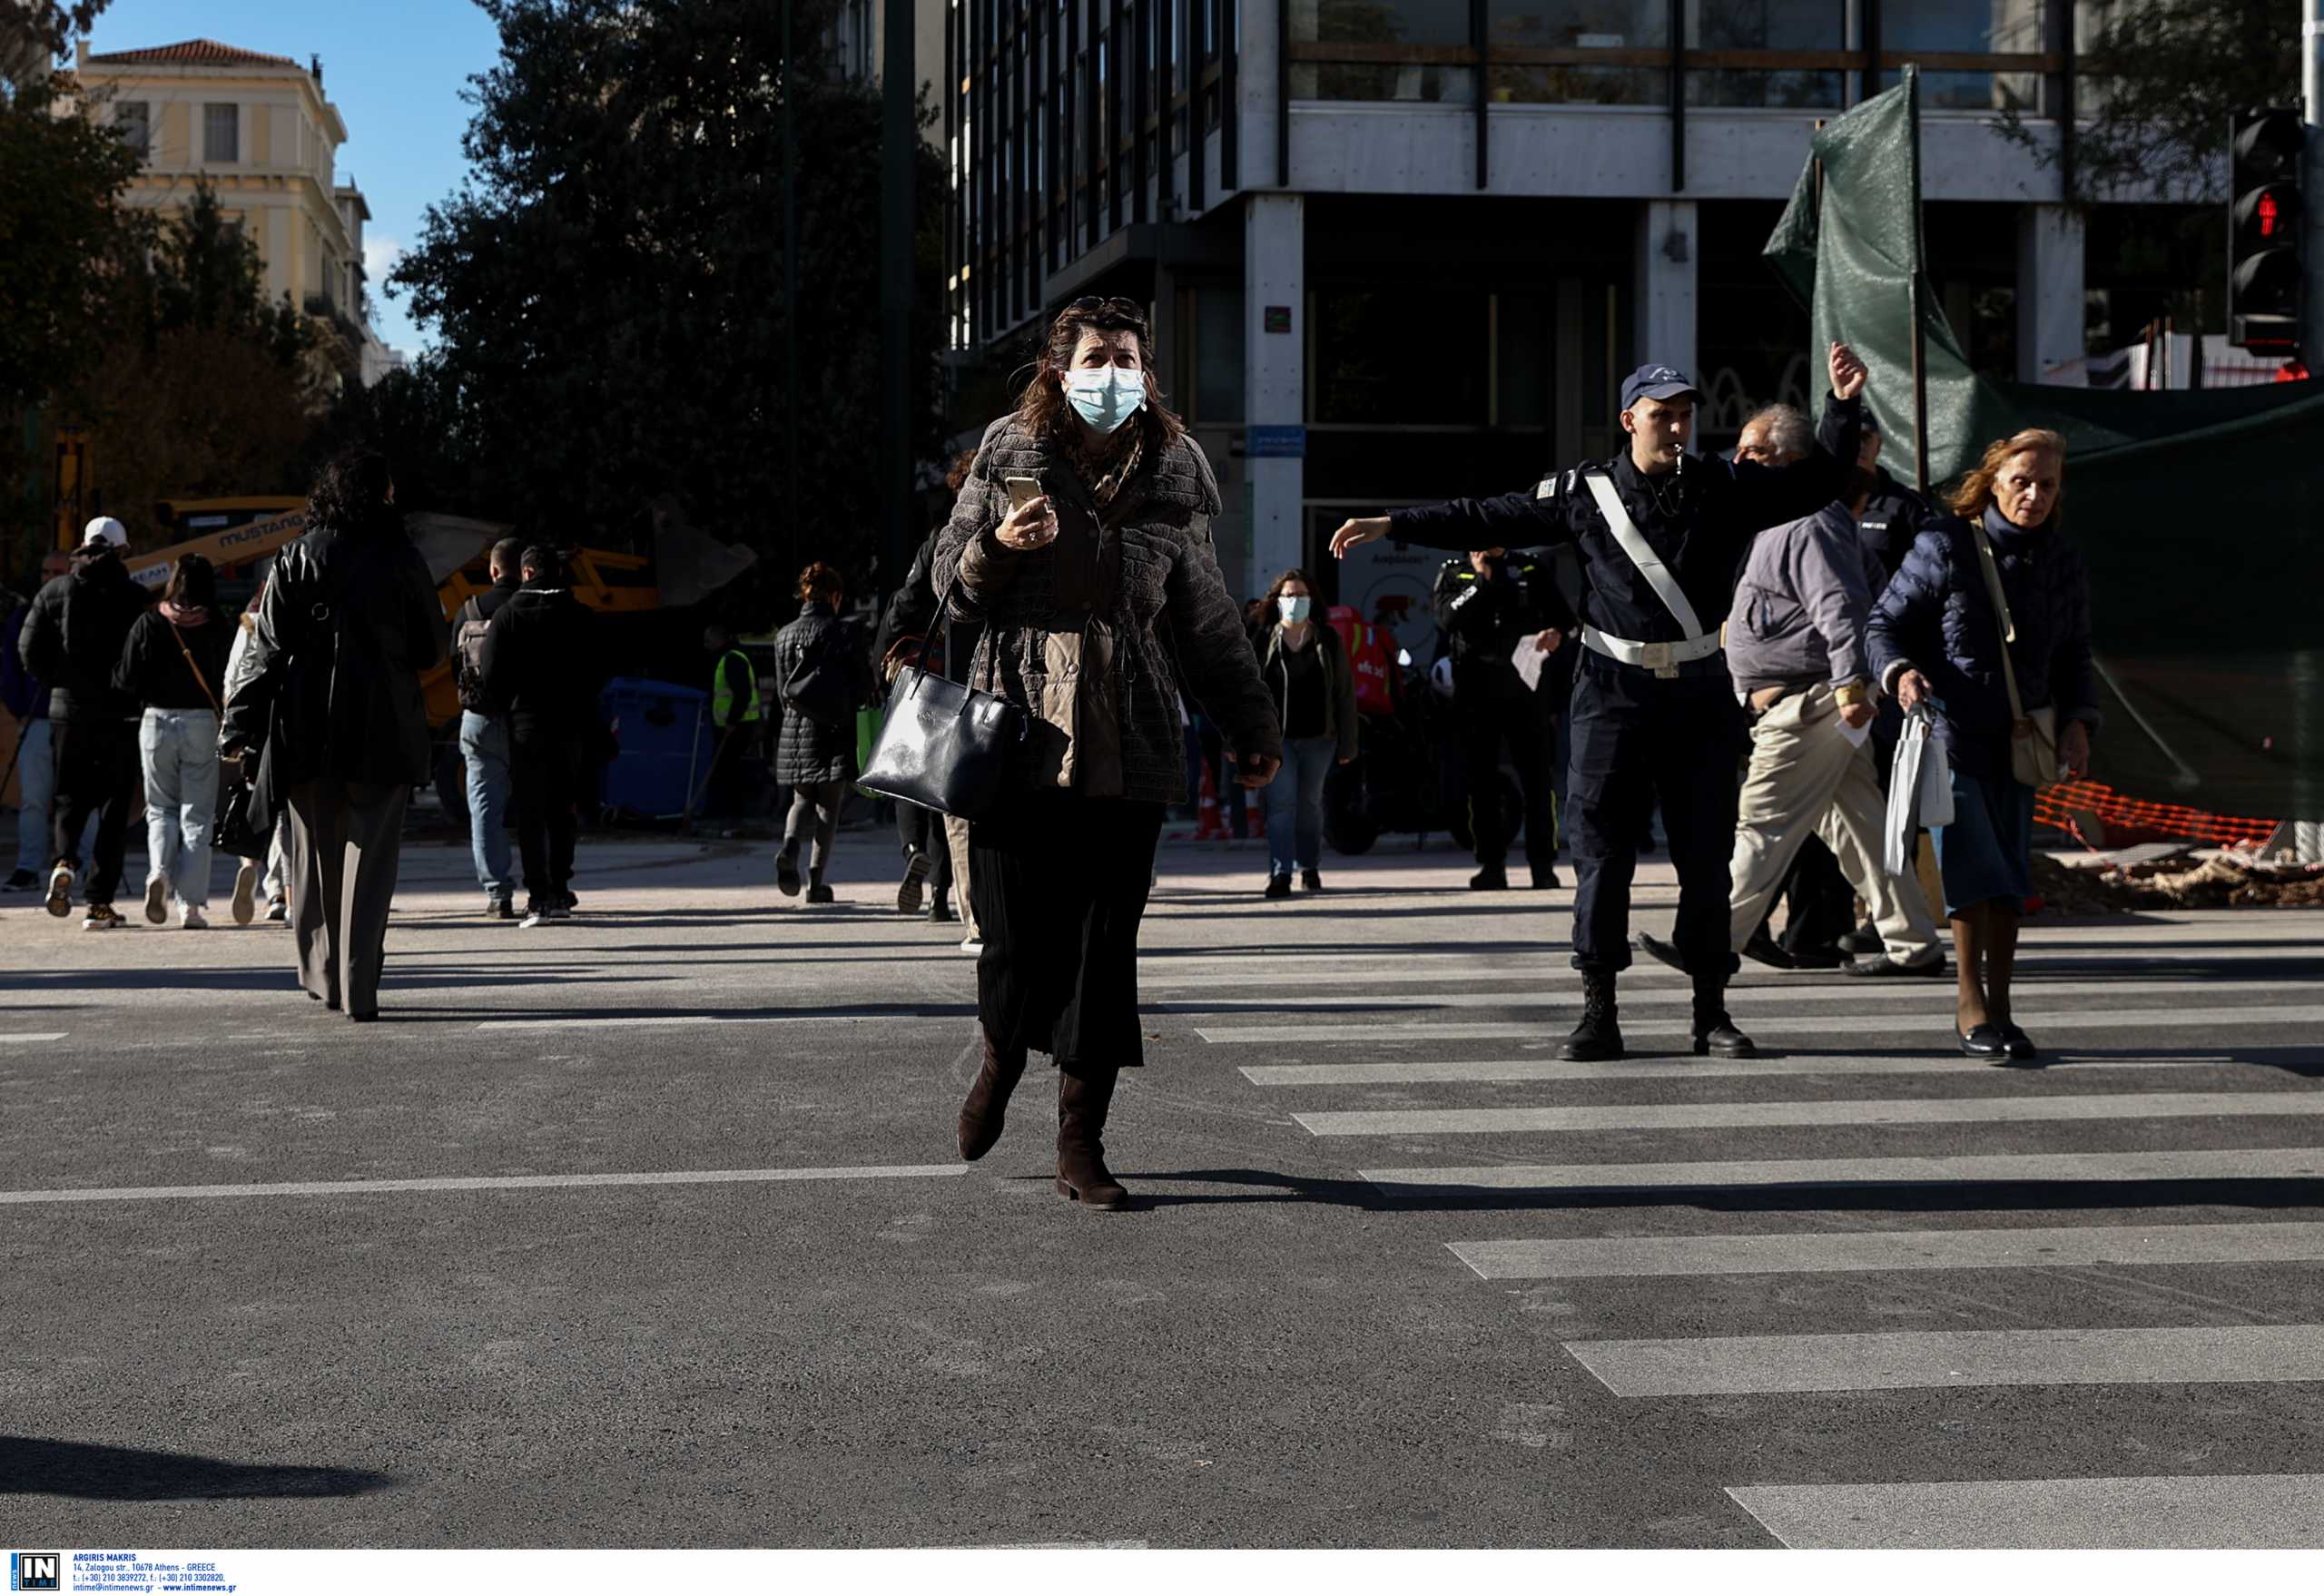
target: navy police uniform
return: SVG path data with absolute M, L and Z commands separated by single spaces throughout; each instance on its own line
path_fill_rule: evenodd
M 1481 576 L 1465 555 L 1444 562 L 1433 586 L 1433 608 L 1452 663 L 1454 708 L 1460 726 L 1475 858 L 1483 870 L 1474 885 L 1501 885 L 1510 837 L 1497 776 L 1505 742 L 1522 792 L 1527 859 L 1537 885 L 1550 885 L 1557 845 L 1555 804 L 1550 765 L 1555 746 L 1554 717 L 1558 705 L 1547 681 L 1539 691 L 1527 688 L 1512 659 L 1520 643 L 1551 627 L 1570 634 L 1574 628 L 1571 611 L 1546 566 L 1522 552 L 1510 551 Z
M 1629 906 L 1641 816 L 1658 800 L 1681 891 L 1674 940 L 1692 970 L 1722 981 L 1738 965 L 1729 947 L 1728 909 L 1743 721 L 1718 638 L 1747 544 L 1758 530 L 1814 513 L 1837 498 L 1856 455 L 1862 404 L 1833 396 L 1817 452 L 1783 468 L 1689 457 L 1677 471 L 1647 477 L 1626 450 L 1613 458 L 1551 475 L 1530 491 L 1398 510 L 1389 517 L 1393 539 L 1448 550 L 1573 543 L 1581 560 L 1583 643 L 1572 695 L 1566 822 L 1577 872 L 1572 964 L 1587 975 L 1610 976 L 1630 965 Z M 1687 600 L 1705 634 L 1692 643 L 1646 574 L 1625 550 L 1598 501 L 1609 490 Z M 1649 365 L 1625 381 L 1622 406 L 1697 391 L 1678 371 Z

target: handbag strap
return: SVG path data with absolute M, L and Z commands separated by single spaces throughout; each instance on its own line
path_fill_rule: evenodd
M 2002 583 L 1994 552 L 1983 526 L 1973 520 L 1970 527 L 1978 548 L 1982 570 L 2001 630 L 2003 672 L 2014 724 L 2026 720 L 2015 676 L 2010 646 L 2015 637 L 2014 623 Z
M 187 647 L 175 625 L 163 616 L 162 622 L 179 648 L 182 657 L 215 713 L 222 719 L 222 708 L 216 695 L 212 689 L 199 665 Z

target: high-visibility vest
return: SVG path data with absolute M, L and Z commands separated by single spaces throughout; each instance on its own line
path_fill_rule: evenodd
M 756 723 L 762 719 L 762 702 L 755 670 L 748 655 L 739 650 L 731 650 L 720 657 L 715 672 L 713 704 L 714 723 L 721 726 L 735 724 L 733 714 L 735 695 L 728 672 L 729 663 L 740 660 L 743 665 L 745 680 L 749 683 L 747 702 L 740 718 L 743 723 Z

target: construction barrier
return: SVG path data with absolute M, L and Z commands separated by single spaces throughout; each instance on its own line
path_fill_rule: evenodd
M 2279 829 L 2277 820 L 2223 816 L 2186 806 L 2133 798 L 2100 783 L 2077 778 L 2040 791 L 2034 803 L 2037 821 L 2073 833 L 2093 847 L 2122 846 L 2136 841 L 2163 839 L 2198 841 L 2222 846 L 2259 846 Z M 2080 819 L 2093 814 L 2102 824 L 2104 836 L 2091 836 Z

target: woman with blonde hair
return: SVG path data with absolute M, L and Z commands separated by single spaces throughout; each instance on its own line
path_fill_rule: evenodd
M 1954 516 L 1919 535 L 1876 606 L 1868 628 L 1879 682 L 1907 711 L 1926 708 L 1949 760 L 1955 812 L 1953 822 L 1933 832 L 1957 959 L 1956 1030 L 1963 1053 L 2000 1064 L 2037 1059 L 2038 1048 L 2012 1018 L 2010 989 L 2024 900 L 2031 892 L 2031 832 L 2036 784 L 2083 773 L 2100 718 L 2091 647 L 2091 598 L 2083 560 L 2060 530 L 2065 441 L 2057 432 L 2036 428 L 1994 442 L 1949 501 Z
M 1051 1053 L 1060 1069 L 1056 1186 L 1060 1195 L 1090 1208 L 1123 1208 L 1129 1197 L 1106 1166 L 1101 1141 L 1119 1070 L 1144 1063 L 1137 985 L 1137 944 L 1165 808 L 1186 792 L 1179 689 L 1216 720 L 1240 758 L 1242 783 L 1264 788 L 1280 764 L 1279 727 L 1215 554 L 1210 527 L 1221 503 L 1206 456 L 1160 399 L 1146 312 L 1129 300 L 1089 299 L 1072 302 L 1050 324 L 1036 373 L 1017 410 L 989 429 L 932 561 L 934 583 L 958 618 L 985 625 L 969 681 L 1019 705 L 1029 728 L 1007 794 L 970 825 L 970 891 L 984 940 L 978 974 L 984 1062 L 958 1118 L 959 1149 L 973 1161 L 1000 1138 L 1005 1106 L 1033 1049 Z

